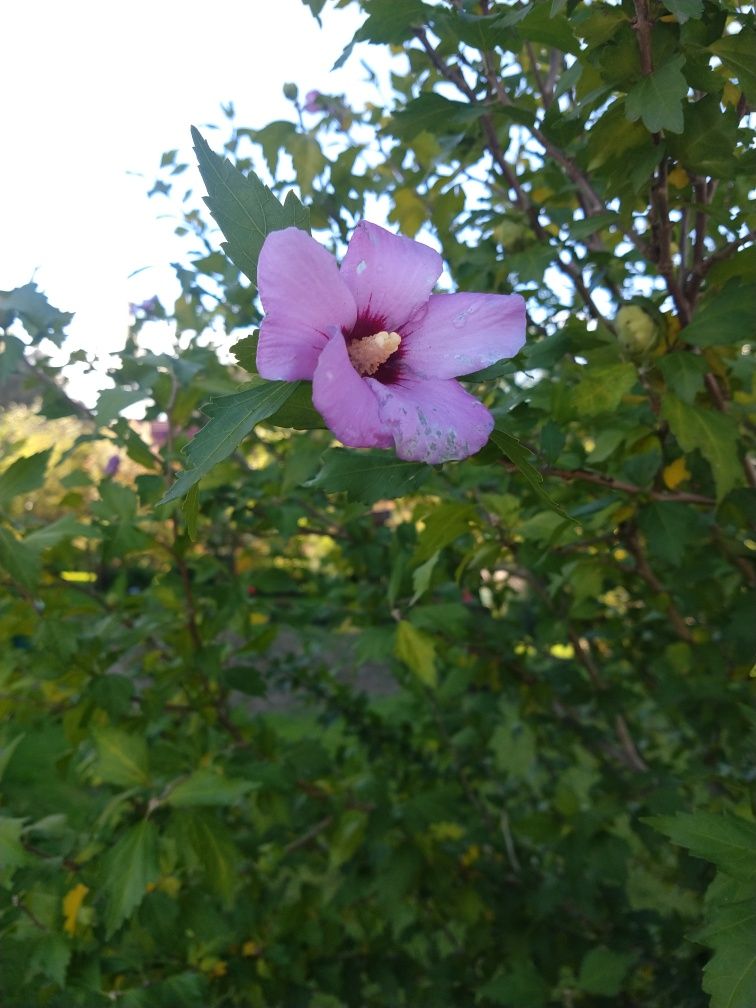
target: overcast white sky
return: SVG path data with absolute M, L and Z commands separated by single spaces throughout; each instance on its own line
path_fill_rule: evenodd
M 170 221 L 156 219 L 167 208 L 163 200 L 146 198 L 163 151 L 174 148 L 190 152 L 189 125 L 221 122 L 220 104 L 233 100 L 240 125 L 261 126 L 276 118 L 291 118 L 293 110 L 281 93 L 284 82 L 294 81 L 303 93 L 312 88 L 366 99 L 369 93 L 358 57 L 334 74 L 329 70 L 362 19 L 351 9 L 324 14 L 322 30 L 299 0 L 68 0 L 11 0 L 3 5 L 0 69 L 0 289 L 10 289 L 34 279 L 57 307 L 77 313 L 70 329 L 74 345 L 104 353 L 124 345 L 129 304 L 165 290 L 171 274 L 169 263 L 181 254 Z

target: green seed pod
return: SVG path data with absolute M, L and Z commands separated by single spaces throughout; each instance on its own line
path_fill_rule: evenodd
M 657 326 L 653 318 L 637 305 L 627 305 L 620 309 L 616 317 L 617 332 L 618 338 L 624 350 L 630 354 L 644 354 L 655 346 L 658 336 Z

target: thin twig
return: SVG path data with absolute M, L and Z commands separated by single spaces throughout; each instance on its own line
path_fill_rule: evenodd
M 517 177 L 516 173 L 506 160 L 498 140 L 493 122 L 488 114 L 484 113 L 479 118 L 485 137 L 488 150 L 511 190 L 515 193 L 516 204 L 528 217 L 532 230 L 540 241 L 549 242 L 549 235 L 540 223 L 538 209 L 533 203 Z M 614 324 L 603 316 L 595 302 L 586 284 L 581 270 L 577 264 L 572 261 L 564 261 L 558 254 L 555 258 L 555 266 L 568 277 L 579 294 L 592 318 L 606 326 L 610 331 L 614 331 Z M 472 104 L 479 104 L 477 97 L 459 70 L 447 65 L 430 43 L 424 29 L 416 29 L 415 34 L 429 58 L 440 74 L 447 80 L 456 85 Z
M 319 835 L 331 826 L 334 818 L 333 815 L 328 815 L 314 825 L 303 834 L 291 842 L 283 848 L 283 855 L 291 853 L 296 850 L 307 845 Z
M 635 527 L 630 527 L 625 537 L 629 550 L 634 556 L 637 573 L 655 593 L 663 597 L 665 601 L 665 607 L 671 623 L 678 637 L 685 642 L 691 643 L 693 639 L 691 632 L 682 615 L 677 608 L 669 592 L 653 571 L 644 552 L 638 532 Z
M 620 492 L 635 495 L 642 495 L 656 501 L 669 502 L 694 503 L 713 507 L 717 504 L 715 499 L 694 493 L 686 492 L 669 492 L 650 490 L 634 484 L 587 470 L 577 469 L 573 470 L 547 466 L 540 469 L 542 476 L 550 476 L 570 482 L 575 481 L 590 483 Z M 510 472 L 517 472 L 515 465 L 507 462 L 501 464 Z

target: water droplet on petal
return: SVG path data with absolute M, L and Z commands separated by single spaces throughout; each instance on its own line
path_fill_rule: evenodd
M 476 309 L 472 306 L 469 307 L 455 316 L 452 321 L 453 327 L 460 328 L 464 327 L 468 318 Z
M 357 275 L 361 275 L 365 270 L 367 268 L 367 264 L 365 260 L 361 260 L 357 265 L 356 270 Z

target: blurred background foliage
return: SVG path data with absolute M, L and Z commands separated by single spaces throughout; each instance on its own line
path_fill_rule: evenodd
M 359 218 L 383 220 L 442 249 L 447 289 L 523 293 L 529 308 L 528 344 L 518 357 L 469 380 L 498 418 L 493 442 L 466 464 L 396 466 L 391 454 L 335 449 L 303 389 L 255 425 L 254 329 L 261 317 L 253 282 L 224 255 L 186 152 L 166 152 L 152 194 L 174 213 L 187 242 L 177 302 L 135 305 L 130 336 L 93 410 L 66 393 L 61 352 L 69 319 L 32 286 L 0 293 L 0 666 L 0 996 L 3 1006 L 280 1006 L 284 1008 L 626 1006 L 752 1008 L 755 1002 L 754 647 L 754 392 L 753 103 L 756 96 L 754 16 L 741 4 L 704 0 L 626 3 L 363 0 L 365 21 L 356 38 L 394 52 L 391 92 L 358 109 L 344 96 L 288 89 L 293 117 L 255 129 L 237 125 L 231 105 L 209 140 L 243 171 L 258 170 L 279 197 L 295 187 L 319 237 L 339 254 Z M 197 471 L 204 402 L 223 396 L 253 433 Z M 149 352 L 142 339 L 152 326 L 171 327 L 173 352 Z M 121 412 L 142 403 L 146 419 L 129 422 Z M 317 18 L 326 0 L 307 0 Z

